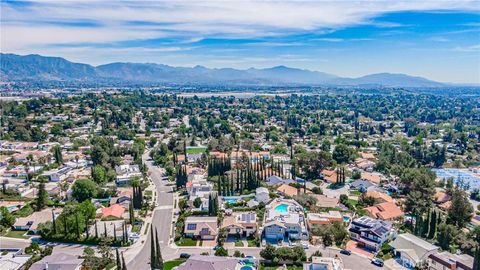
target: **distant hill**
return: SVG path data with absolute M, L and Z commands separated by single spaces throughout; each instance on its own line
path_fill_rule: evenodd
M 112 63 L 95 67 L 87 64 L 74 63 L 59 57 L 48 57 L 37 55 L 28 55 L 22 56 L 14 54 L 5 54 L 1 53 L 1 61 L 0 77 L 2 81 L 26 81 L 30 80 L 43 81 L 93 82 L 106 81 L 145 83 L 228 85 L 256 85 L 277 86 L 304 85 L 319 86 L 323 85 L 336 86 L 361 86 L 368 85 L 392 87 L 440 87 L 446 85 L 441 83 L 418 77 L 401 74 L 379 73 L 356 78 L 345 78 L 322 72 L 279 66 L 262 69 L 253 68 L 242 70 L 230 68 L 212 69 L 201 66 L 189 67 L 174 67 L 162 64 L 146 63 Z

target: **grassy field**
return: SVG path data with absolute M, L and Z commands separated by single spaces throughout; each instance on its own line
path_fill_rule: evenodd
M 8 237 L 17 238 L 25 239 L 29 239 L 30 237 L 25 235 L 26 233 L 26 231 L 17 231 L 11 230 L 4 236 Z
M 164 266 L 163 269 L 166 270 L 170 270 L 186 261 L 186 259 L 174 259 L 176 260 L 168 261 L 164 262 Z
M 190 238 L 181 238 L 181 239 L 175 242 L 177 246 L 196 246 L 197 242 L 198 241 Z
M 356 190 L 352 190 L 351 192 L 350 190 L 350 195 L 357 196 L 361 196 L 362 194 L 360 191 Z
M 207 149 L 206 147 L 187 147 L 187 154 L 198 154 L 205 153 Z

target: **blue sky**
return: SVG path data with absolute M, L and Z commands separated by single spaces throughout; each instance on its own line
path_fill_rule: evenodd
M 79 1 L 75 0 L 55 1 L 2 1 L 1 3 L 1 52 L 27 54 L 33 53 L 64 57 L 70 60 L 96 65 L 112 62 L 150 62 L 181 66 L 203 65 L 209 67 L 258 68 L 282 65 L 326 72 L 341 76 L 354 77 L 381 72 L 403 73 L 420 76 L 443 82 L 480 83 L 480 1 L 384 1 L 380 0 L 362 1 L 208 1 Z

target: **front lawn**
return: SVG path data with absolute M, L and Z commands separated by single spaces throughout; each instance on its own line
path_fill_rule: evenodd
M 205 153 L 207 149 L 206 147 L 187 147 L 187 154 L 198 154 Z
M 244 245 L 242 241 L 236 241 L 235 243 L 235 247 L 244 247 Z
M 248 244 L 248 247 L 257 247 L 256 241 L 254 240 L 247 240 Z
M 189 238 L 180 238 L 179 240 L 175 242 L 177 246 L 196 246 L 197 244 L 197 240 L 196 240 Z
M 164 262 L 164 266 L 163 269 L 166 270 L 170 270 L 186 261 L 186 259 L 183 259 L 179 258 L 181 259 L 177 259 L 170 261 L 168 261 Z
M 357 200 L 349 199 L 348 200 L 348 204 L 354 206 L 355 206 L 359 203 L 358 202 Z
M 361 196 L 362 194 L 360 191 L 356 190 L 351 190 L 350 193 L 350 195 L 357 196 Z
M 19 231 L 11 230 L 4 236 L 8 237 L 17 238 L 25 239 L 29 239 L 30 237 L 26 235 L 25 236 L 26 232 L 27 231 Z

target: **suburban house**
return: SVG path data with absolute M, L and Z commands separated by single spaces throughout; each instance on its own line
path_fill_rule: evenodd
M 344 269 L 343 264 L 343 260 L 338 256 L 334 258 L 330 257 L 312 257 L 312 259 L 311 263 L 306 263 L 303 265 L 303 269 L 306 270 L 342 270 Z
M 456 255 L 458 254 L 453 254 L 447 251 L 442 252 L 430 254 L 427 261 L 429 270 L 442 270 L 446 269 L 453 270 L 473 270 L 474 259 L 471 255 L 464 254 Z
M 43 210 L 38 212 L 34 212 L 30 215 L 26 217 L 22 217 L 18 218 L 17 219 L 13 226 L 15 230 L 26 231 L 27 231 L 31 232 L 35 234 L 37 233 L 38 225 L 42 223 L 44 223 L 48 221 L 52 221 L 52 218 L 56 217 L 61 213 L 61 209 L 54 210 L 51 208 L 47 208 Z
M 329 212 L 315 213 L 308 213 L 307 215 L 307 219 L 309 227 L 313 225 L 321 225 L 330 224 L 334 222 L 343 222 L 343 218 L 342 214 L 338 211 L 327 211 Z
M 354 240 L 358 242 L 359 246 L 364 248 L 375 252 L 381 249 L 381 245 L 391 238 L 393 233 L 392 224 L 389 222 L 375 219 L 365 216 L 361 217 L 353 220 L 349 229 L 350 237 Z
M 337 172 L 334 170 L 329 170 L 325 169 L 321 171 L 321 175 L 322 179 L 328 182 L 334 183 L 337 182 Z
M 133 178 L 138 177 L 142 177 L 142 174 L 138 165 L 131 165 L 123 164 L 125 165 L 120 165 L 115 167 L 115 170 L 117 175 L 116 180 L 116 184 L 119 185 L 128 185 Z
M 189 270 L 193 269 L 198 270 L 236 270 L 241 268 L 241 264 L 240 264 L 238 259 L 230 257 L 206 256 L 198 255 L 194 255 L 187 259 L 187 261 L 176 267 L 172 269 L 177 270 Z
M 69 167 L 63 167 L 61 168 L 47 171 L 42 174 L 43 175 L 49 178 L 49 181 L 54 182 L 58 182 L 64 180 L 68 177 L 68 173 L 73 169 Z
M 114 218 L 121 219 L 124 214 L 126 209 L 121 205 L 117 204 L 114 204 L 109 207 L 102 208 L 100 209 L 101 213 L 101 218 Z
M 366 192 L 370 190 L 371 188 L 376 187 L 376 185 L 366 180 L 365 180 L 360 179 L 356 180 L 350 184 L 350 189 L 357 190 L 361 192 Z
M 276 199 L 266 206 L 265 210 L 264 225 L 262 229 L 262 233 L 266 240 L 275 242 L 282 241 L 285 239 L 290 240 L 308 240 L 309 235 L 306 226 L 306 221 L 303 208 L 299 203 L 294 200 L 280 199 Z
M 283 184 L 287 184 L 294 183 L 294 180 L 290 179 L 284 179 L 280 177 L 275 175 L 270 175 L 266 180 L 266 184 L 269 186 L 274 186 Z
M 46 256 L 39 261 L 34 263 L 29 269 L 32 270 L 47 270 L 52 269 L 57 270 L 78 270 L 82 269 L 82 264 L 84 260 L 78 258 L 78 256 L 62 253 L 59 253 Z
M 281 186 L 277 188 L 277 191 L 281 194 L 285 196 L 294 197 L 292 196 L 297 196 L 299 191 L 298 190 L 298 189 L 289 185 L 283 184 Z
M 429 259 L 429 256 L 435 253 L 439 250 L 439 247 L 431 244 L 430 243 L 415 236 L 409 233 L 405 233 L 397 236 L 396 238 L 390 245 L 393 249 L 395 256 L 399 257 L 403 265 L 408 267 L 423 266 L 427 264 Z
M 210 195 L 213 190 L 213 185 L 209 182 L 207 180 L 203 174 L 190 174 L 188 177 L 189 180 L 186 184 L 186 188 L 189 195 L 189 205 L 197 210 L 208 210 L 208 200 Z M 196 198 L 200 198 L 202 204 L 198 208 L 194 207 L 193 203 Z
M 205 240 L 212 240 L 216 238 L 218 231 L 217 217 L 190 216 L 185 219 L 185 227 L 184 232 L 185 236 L 195 238 L 199 238 Z
M 221 227 L 226 229 L 229 235 L 239 235 L 243 237 L 247 237 L 254 234 L 257 229 L 257 221 L 255 212 L 234 212 L 230 215 L 224 217 Z
M 0 269 L 5 270 L 18 270 L 23 269 L 23 267 L 32 256 L 33 255 L 22 255 L 22 249 L 18 248 L 0 248 Z
M 365 172 L 361 172 L 361 179 L 369 181 L 376 184 L 380 184 L 382 177 L 382 175 L 378 173 Z
M 317 200 L 316 206 L 323 208 L 337 208 L 339 205 L 339 198 L 332 197 L 328 197 L 325 195 L 311 194 L 311 196 L 315 197 Z
M 255 194 L 255 199 L 257 202 L 261 202 L 266 203 L 270 200 L 269 191 L 267 188 L 263 187 L 260 187 L 256 189 Z
M 370 197 L 375 199 L 375 201 L 380 202 L 393 202 L 393 198 L 387 194 L 385 193 L 374 190 L 372 190 L 364 193 L 365 198 L 366 197 Z
M 383 220 L 391 220 L 405 216 L 404 215 L 404 213 L 400 207 L 395 204 L 397 203 L 391 202 L 384 202 L 365 208 L 365 209 L 369 214 L 372 218 L 375 218 Z

